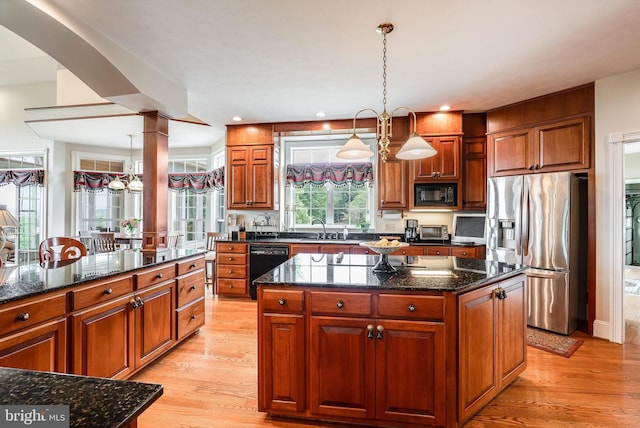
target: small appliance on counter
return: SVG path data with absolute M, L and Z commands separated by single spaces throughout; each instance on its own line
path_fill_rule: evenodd
M 418 220 L 414 219 L 406 219 L 405 222 L 405 234 L 404 234 L 406 242 L 413 242 L 418 240 Z
M 449 241 L 448 225 L 420 225 L 419 238 L 422 241 Z

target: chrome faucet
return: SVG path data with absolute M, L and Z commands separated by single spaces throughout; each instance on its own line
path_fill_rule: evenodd
M 326 226 L 324 222 L 320 219 L 314 219 L 313 221 L 312 219 L 311 225 L 316 224 L 314 223 L 318 222 L 322 225 L 323 229 L 323 232 L 321 238 L 319 232 L 318 234 L 318 239 L 326 239 Z

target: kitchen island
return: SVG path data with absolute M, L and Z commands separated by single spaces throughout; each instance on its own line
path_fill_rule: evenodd
M 389 262 L 397 269 L 396 273 L 375 274 L 371 269 L 378 261 L 377 255 L 335 254 L 300 254 L 258 278 L 258 382 L 259 410 L 273 415 L 397 427 L 426 426 L 459 427 L 512 382 L 526 368 L 526 284 L 523 267 L 455 257 L 389 256 Z

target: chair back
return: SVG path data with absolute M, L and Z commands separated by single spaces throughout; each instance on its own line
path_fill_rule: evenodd
M 167 248 L 177 248 L 180 235 L 180 233 L 174 232 L 173 233 L 169 233 L 167 236 Z
M 93 249 L 97 255 L 99 253 L 111 252 L 115 251 L 115 236 L 114 232 L 95 232 L 92 234 L 93 242 Z
M 76 239 L 68 237 L 51 237 L 42 241 L 39 246 L 39 257 L 40 263 L 48 263 L 66 260 L 74 260 L 86 255 L 87 251 L 85 245 L 80 241 Z
M 215 242 L 216 240 L 221 238 L 222 234 L 218 232 L 207 232 L 206 249 L 208 251 L 215 251 Z

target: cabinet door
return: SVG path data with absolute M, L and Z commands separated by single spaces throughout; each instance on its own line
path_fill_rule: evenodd
M 533 168 L 535 163 L 533 149 L 533 130 L 528 128 L 511 131 L 498 133 L 489 136 L 489 149 L 488 158 L 489 171 L 491 176 L 509 175 L 520 174 L 529 172 L 529 168 Z
M 305 410 L 305 389 L 304 316 L 300 314 L 269 314 L 261 315 L 259 342 L 259 363 L 261 367 L 259 381 L 259 411 L 274 411 L 301 412 Z
M 463 144 L 463 164 L 462 173 L 463 177 L 462 190 L 462 198 L 463 208 L 476 209 L 482 209 L 486 208 L 486 192 L 487 172 L 486 149 L 486 137 L 464 139 Z
M 322 253 L 321 247 L 317 244 L 289 244 L 289 259 L 299 253 L 310 253 L 317 254 Z
M 127 378 L 134 369 L 134 341 L 133 312 L 131 302 L 133 295 L 128 295 L 115 301 L 74 314 L 71 318 L 72 327 L 73 349 L 71 368 L 72 374 L 121 379 Z
M 248 147 L 227 147 L 228 173 L 226 174 L 227 204 L 230 209 L 246 208 L 249 199 L 248 188 L 248 183 L 251 178 L 249 174 L 250 170 L 249 160 L 250 152 Z
M 542 172 L 588 168 L 590 164 L 590 118 L 577 118 L 579 119 L 567 120 L 542 126 L 536 127 L 536 153 L 538 153 L 538 160 L 533 168 Z
M 432 145 L 437 152 L 435 156 L 428 158 L 414 161 L 414 172 L 413 176 L 415 181 L 454 180 L 459 179 L 460 143 L 460 137 L 452 136 L 453 137 L 424 138 L 428 143 Z
M 376 320 L 376 418 L 413 424 L 445 426 L 445 333 L 444 324 L 439 323 L 383 320 Z
M 489 286 L 461 295 L 458 302 L 458 345 L 459 351 L 458 408 L 459 422 L 466 420 L 494 397 L 499 389 L 498 376 L 496 340 L 498 332 L 498 320 L 494 294 L 495 286 Z
M 273 146 L 269 145 L 267 146 L 257 146 L 250 149 L 251 154 L 249 175 L 250 185 L 248 190 L 249 202 L 248 206 L 252 209 L 273 209 L 273 163 L 272 158 Z
M 375 341 L 373 333 L 368 338 L 368 326 L 373 329 L 374 321 L 367 319 L 312 316 L 310 328 L 309 372 L 310 411 L 317 416 L 325 415 L 337 417 L 371 418 L 375 417 Z
M 136 369 L 146 364 L 169 349 L 175 340 L 174 316 L 175 302 L 175 282 L 171 281 L 135 294 L 139 306 L 134 310 L 135 320 L 135 351 Z
M 378 207 L 380 210 L 391 209 L 405 209 L 408 207 L 407 202 L 408 193 L 407 188 L 407 164 L 409 163 L 396 158 L 395 155 L 399 150 L 402 144 L 398 143 L 393 143 L 389 145 L 390 152 L 385 162 L 378 161 Z
M 433 256 L 449 256 L 451 253 L 451 248 L 446 246 L 426 246 L 428 247 L 424 247 L 424 255 Z
M 498 300 L 500 318 L 499 319 L 499 364 L 500 384 L 501 388 L 506 386 L 526 368 L 527 358 L 526 345 L 526 337 L 527 313 L 525 305 L 526 301 L 526 278 L 523 274 L 500 283 L 499 287 L 506 292 L 506 298 Z
M 12 335 L 4 337 L 0 340 L 0 366 L 20 369 L 53 372 L 66 373 L 66 362 L 67 358 L 66 349 L 67 340 L 66 327 L 66 319 L 62 319 L 40 325 Z

